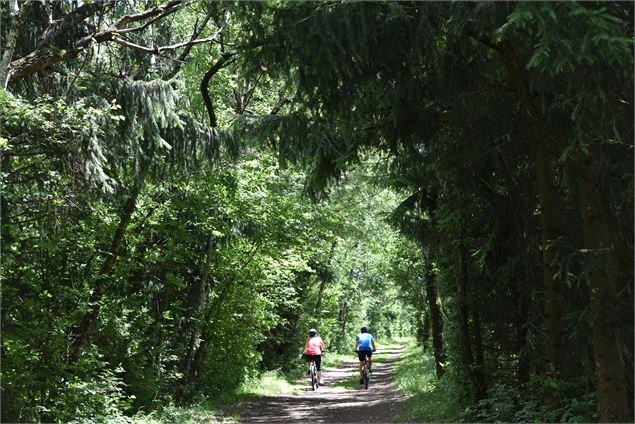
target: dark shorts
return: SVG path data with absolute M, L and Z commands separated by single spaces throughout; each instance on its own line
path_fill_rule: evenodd
M 366 356 L 370 359 L 372 356 L 372 351 L 370 350 L 364 350 L 362 351 L 358 351 L 358 353 L 359 361 L 362 362 L 364 361 Z
M 315 361 L 317 371 L 321 371 L 321 355 L 311 355 L 303 354 L 304 358 L 306 362 Z

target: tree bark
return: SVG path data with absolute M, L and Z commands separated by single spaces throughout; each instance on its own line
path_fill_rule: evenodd
M 477 405 L 479 401 L 487 398 L 487 376 L 485 370 L 484 353 L 482 337 L 481 321 L 479 312 L 475 309 L 473 313 L 472 328 L 472 332 L 474 336 L 475 367 L 473 367 L 475 386 L 475 394 Z
M 589 155 L 582 153 L 578 182 L 583 228 L 583 238 L 590 257 L 591 270 L 588 276 L 590 302 L 592 321 L 592 335 L 598 398 L 598 414 L 600 422 L 627 422 L 631 419 L 627 399 L 627 384 L 626 371 L 621 353 L 617 331 L 616 310 L 619 306 L 616 285 L 610 271 L 614 264 L 614 246 L 612 245 L 610 231 L 604 212 L 601 207 L 603 200 L 600 191 L 601 184 L 600 175 L 600 147 L 592 142 L 589 147 Z
M 553 265 L 557 258 L 557 249 L 552 244 L 557 238 L 558 218 L 557 191 L 552 167 L 554 162 L 549 151 L 549 142 L 554 140 L 550 131 L 535 105 L 530 93 L 523 69 L 510 42 L 503 42 L 497 45 L 485 42 L 489 46 L 498 51 L 502 58 L 510 79 L 516 90 L 522 105 L 534 123 L 534 143 L 532 143 L 540 209 L 544 295 L 544 344 L 545 361 L 558 370 L 562 347 L 562 309 L 561 296 L 562 282 L 555 277 L 556 272 Z
M 471 348 L 469 325 L 469 312 L 466 299 L 467 281 L 467 270 L 464 256 L 465 256 L 464 247 L 461 243 L 458 248 L 458 268 L 457 283 L 457 312 L 459 336 L 460 340 L 462 356 L 462 361 L 465 369 L 469 371 L 474 361 L 473 354 Z
M 547 149 L 547 133 L 538 129 L 534 145 L 535 161 L 535 169 L 537 176 L 540 210 L 541 236 L 543 265 L 544 303 L 544 329 L 545 345 L 544 349 L 546 362 L 552 365 L 557 371 L 560 367 L 560 363 L 562 348 L 562 322 L 563 310 L 561 297 L 562 281 L 555 277 L 556 271 L 554 264 L 558 257 L 557 249 L 553 244 L 557 237 L 557 213 L 558 209 L 552 165 L 548 158 Z
M 10 0 L 10 9 L 11 17 L 9 29 L 6 40 L 6 44 L 2 49 L 4 50 L 0 62 L 0 83 L 2 88 L 6 89 L 7 87 L 10 75 L 10 65 L 17 41 L 20 24 L 20 9 L 18 4 L 18 0 Z
M 424 248 L 424 254 L 426 270 L 425 279 L 426 291 L 426 295 L 431 317 L 433 345 L 433 352 L 435 360 L 436 374 L 439 379 L 444 375 L 444 367 L 446 356 L 444 349 L 443 320 L 442 321 L 441 300 L 436 285 L 435 276 L 427 249 Z
M 37 47 L 40 48 L 48 47 L 53 41 L 57 37 L 70 29 L 78 25 L 83 21 L 105 7 L 105 2 L 101 1 L 94 1 L 85 3 L 75 10 L 50 23 L 40 37 Z
M 468 295 L 469 287 L 466 252 L 465 245 L 461 242 L 458 247 L 457 303 L 458 328 L 461 347 L 463 365 L 470 378 L 472 386 L 472 391 L 475 402 L 478 406 L 479 401 L 487 397 L 487 388 L 484 364 L 484 356 L 482 339 L 480 318 L 477 311 L 473 312 L 472 327 L 472 331 L 470 331 L 470 313 L 468 303 Z M 472 349 L 472 337 L 474 341 L 474 353 Z

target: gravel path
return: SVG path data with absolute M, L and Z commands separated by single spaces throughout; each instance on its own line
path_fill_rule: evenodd
M 244 405 L 238 423 L 387 423 L 394 422 L 395 417 L 400 414 L 404 397 L 400 396 L 394 382 L 393 362 L 402 351 L 404 347 L 398 346 L 379 352 L 389 356 L 385 362 L 374 364 L 372 378 L 368 391 L 361 386 L 353 390 L 337 387 L 337 383 L 351 378 L 353 374 L 357 375 L 358 362 L 352 360 L 342 364 L 336 369 L 323 369 L 325 384 L 316 391 L 311 391 L 306 380 L 306 388 L 297 395 L 259 398 Z

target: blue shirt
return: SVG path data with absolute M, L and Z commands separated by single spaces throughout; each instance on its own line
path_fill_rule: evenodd
M 371 333 L 361 333 L 356 336 L 356 340 L 359 344 L 358 349 L 360 351 L 370 351 L 372 350 L 372 346 L 371 341 L 375 339 L 374 338 Z

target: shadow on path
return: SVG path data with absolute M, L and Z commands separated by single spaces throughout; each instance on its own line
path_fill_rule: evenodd
M 243 405 L 239 423 L 304 423 L 311 422 L 334 423 L 383 423 L 392 422 L 395 416 L 400 414 L 404 396 L 400 396 L 394 382 L 393 362 L 403 350 L 402 346 L 381 351 L 377 355 L 389 356 L 385 363 L 376 363 L 373 367 L 372 379 L 368 391 L 359 386 L 355 389 L 346 389 L 338 386 L 358 375 L 358 361 L 346 361 L 336 369 L 324 369 L 325 384 L 316 391 L 310 390 L 307 380 L 306 388 L 298 394 L 291 396 L 263 397 Z

